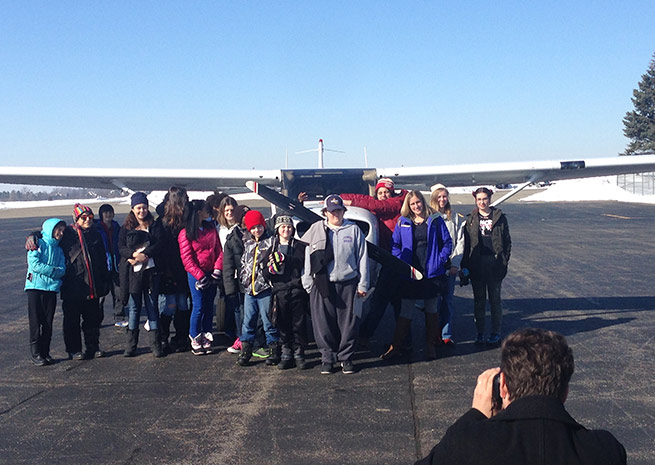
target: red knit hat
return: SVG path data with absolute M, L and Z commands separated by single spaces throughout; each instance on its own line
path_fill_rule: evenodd
M 260 211 L 254 210 L 250 210 L 245 214 L 244 218 L 244 222 L 247 230 L 249 231 L 255 226 L 260 225 L 265 228 L 266 226 L 264 217 Z
M 378 190 L 378 189 L 382 187 L 384 187 L 388 189 L 393 193 L 394 189 L 394 181 L 389 178 L 380 178 L 377 183 L 375 189 L 376 194 Z

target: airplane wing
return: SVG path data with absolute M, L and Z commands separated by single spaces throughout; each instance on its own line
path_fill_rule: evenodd
M 0 183 L 37 185 L 139 190 L 166 190 L 172 185 L 179 185 L 189 190 L 219 190 L 227 192 L 245 192 L 245 183 L 250 180 L 276 189 L 293 179 L 289 174 L 298 170 L 278 170 L 144 169 L 140 170 L 116 168 L 0 167 Z M 415 167 L 383 168 L 372 171 L 373 177 L 392 177 L 399 188 L 428 190 L 434 184 L 441 183 L 450 187 L 524 183 L 634 173 L 655 172 L 655 154 L 606 158 L 593 158 L 576 160 L 447 165 Z M 302 170 L 326 177 L 339 170 L 323 169 Z M 359 173 L 367 179 L 369 174 Z
M 655 172 L 655 155 L 637 155 L 606 158 L 595 158 L 561 161 L 546 161 L 452 165 L 376 169 L 378 176 L 392 178 L 398 188 L 428 190 L 432 185 L 439 183 L 452 187 L 505 184 L 512 184 L 582 178 L 634 173 Z
M 245 183 L 250 180 L 255 180 L 261 184 L 278 188 L 281 184 L 281 170 L 222 170 L 200 169 L 140 169 L 80 168 L 30 167 L 0 167 L 0 183 L 54 186 L 79 187 L 139 190 L 167 190 L 172 185 L 177 185 L 193 191 L 208 191 L 217 189 L 229 192 L 246 192 Z

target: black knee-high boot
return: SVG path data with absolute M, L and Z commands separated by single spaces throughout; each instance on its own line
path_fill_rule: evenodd
M 175 329 L 175 344 L 177 352 L 185 352 L 190 350 L 190 342 L 189 338 L 190 322 L 191 311 L 176 311 L 173 321 Z
M 124 353 L 124 357 L 132 357 L 136 355 L 136 351 L 138 344 L 139 333 L 139 329 L 131 330 L 128 329 L 126 333 L 127 334 L 126 347 Z
M 153 353 L 154 357 L 158 358 L 166 356 L 162 349 L 161 337 L 160 330 L 159 329 L 155 330 L 152 330 L 148 332 L 149 341 L 152 353 Z
M 166 354 L 173 353 L 169 344 L 170 330 L 170 325 L 173 318 L 169 315 L 161 314 L 159 323 L 160 327 L 160 333 L 161 347 L 162 351 Z

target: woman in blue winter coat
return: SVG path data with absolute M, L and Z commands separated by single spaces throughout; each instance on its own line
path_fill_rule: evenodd
M 30 335 L 31 360 L 37 367 L 55 363 L 50 354 L 50 345 L 52 333 L 52 326 L 56 303 L 56 296 L 61 287 L 62 279 L 66 272 L 65 256 L 59 244 L 67 224 L 58 218 L 52 218 L 45 221 L 42 226 L 41 237 L 38 241 L 38 248 L 27 253 L 28 270 L 25 285 L 28 301 L 28 312 Z
M 399 349 L 410 328 L 416 300 L 423 299 L 424 305 L 426 332 L 426 359 L 431 360 L 436 358 L 436 348 L 439 329 L 437 302 L 440 295 L 447 291 L 447 280 L 446 273 L 452 246 L 452 240 L 445 223 L 440 216 L 434 215 L 420 191 L 410 191 L 406 197 L 401 210 L 401 215 L 392 237 L 392 251 L 393 255 L 418 269 L 425 276 L 421 281 L 404 280 L 401 284 L 401 312 L 396 324 L 392 344 L 382 358 L 386 359 L 399 354 Z

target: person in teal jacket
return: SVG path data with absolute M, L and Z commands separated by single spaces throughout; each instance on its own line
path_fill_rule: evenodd
M 25 290 L 27 294 L 31 357 L 33 363 L 38 366 L 42 366 L 54 363 L 53 358 L 49 355 L 52 332 L 52 326 L 56 304 L 56 296 L 62 284 L 62 279 L 66 271 L 65 255 L 59 245 L 67 223 L 57 218 L 50 218 L 43 223 L 41 237 L 38 241 L 38 248 L 27 253 L 28 270 L 25 285 Z

